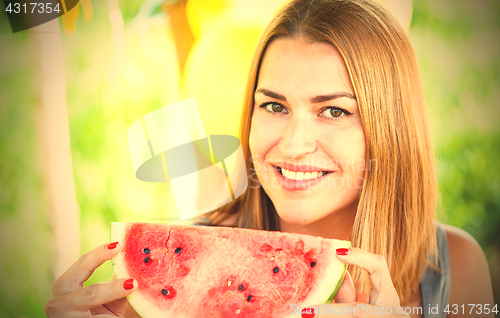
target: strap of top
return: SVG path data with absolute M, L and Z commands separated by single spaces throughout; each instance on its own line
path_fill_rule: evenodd
M 428 266 L 421 281 L 421 286 L 423 310 L 423 314 L 424 318 L 446 318 L 447 314 L 443 311 L 449 302 L 450 289 L 451 285 L 451 266 L 449 256 L 448 243 L 446 233 L 440 223 L 436 222 L 436 232 L 438 252 L 438 260 L 439 272 Z

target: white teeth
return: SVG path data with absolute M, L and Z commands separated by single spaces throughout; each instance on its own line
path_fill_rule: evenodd
M 300 181 L 301 180 L 305 180 L 314 179 L 322 176 L 327 174 L 327 172 L 325 171 L 304 172 L 300 172 L 290 171 L 282 168 L 281 170 L 281 174 L 286 177 L 286 178 Z

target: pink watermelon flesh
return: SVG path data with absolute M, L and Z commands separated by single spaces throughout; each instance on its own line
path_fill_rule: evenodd
M 166 317 L 238 317 L 242 318 L 259 317 L 287 317 L 294 309 L 330 302 L 340 286 L 345 273 L 345 265 L 336 258 L 335 248 L 350 247 L 350 242 L 286 233 L 222 227 L 191 226 L 145 223 L 112 223 L 112 241 L 119 241 L 123 247 L 118 256 L 113 259 L 114 267 L 117 278 L 134 277 L 138 283 L 138 290 L 129 296 L 129 301 L 143 318 Z

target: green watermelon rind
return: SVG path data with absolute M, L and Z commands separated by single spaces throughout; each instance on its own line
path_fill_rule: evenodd
M 147 297 L 143 296 L 143 294 L 137 291 L 126 297 L 130 305 L 141 317 L 152 316 L 160 316 L 161 310 L 156 309 L 153 303 L 151 303 Z M 118 253 L 118 255 L 111 259 L 114 274 L 116 279 L 127 278 L 131 277 L 125 267 L 122 266 L 124 258 L 123 250 Z M 132 223 L 111 222 L 111 241 L 118 241 L 121 245 L 125 238 L 125 234 L 127 230 Z M 136 305 L 140 303 L 144 305 L 138 306 Z M 185 317 L 177 317 L 180 318 L 187 318 Z M 120 268 L 117 267 L 121 266 Z
M 153 305 L 149 300 L 140 293 L 133 293 L 126 298 L 130 301 L 129 302 L 139 315 L 143 316 L 143 314 L 150 314 L 152 309 L 150 306 Z M 112 222 L 111 235 L 111 240 L 118 240 L 119 242 L 123 242 L 126 229 L 133 223 L 121 223 Z M 120 266 L 124 259 L 121 250 L 120 253 L 114 258 L 111 261 L 116 278 L 118 279 L 126 277 L 130 277 L 127 272 L 123 267 L 119 272 L 115 266 Z M 342 274 L 336 279 L 337 283 L 333 291 L 328 298 L 325 303 L 331 303 L 343 283 L 347 269 L 347 264 L 344 264 Z M 310 302 L 309 295 L 307 300 L 302 305 L 306 306 L 306 307 L 319 304 L 318 303 L 317 295 L 312 297 L 316 299 L 316 301 Z M 342 247 L 347 248 L 351 247 L 351 243 L 348 241 L 333 240 L 341 243 L 342 244 L 336 247 Z M 136 306 L 137 302 L 149 303 L 148 306 Z M 338 261 L 336 254 L 331 256 L 332 260 L 335 259 Z M 327 275 L 332 279 L 335 275 Z M 116 224 L 119 228 L 119 231 L 116 231 Z M 120 232 L 120 234 L 116 236 L 116 232 Z M 114 261 L 119 259 L 118 264 Z M 152 311 L 157 311 L 154 308 Z M 148 307 L 151 309 L 144 309 Z
M 331 303 L 335 297 L 344 281 L 347 270 L 347 264 L 344 264 L 344 269 L 340 279 L 339 280 L 334 290 L 325 303 Z M 349 247 L 351 247 L 351 244 L 349 244 Z

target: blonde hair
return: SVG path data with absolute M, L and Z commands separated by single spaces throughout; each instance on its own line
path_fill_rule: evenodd
M 416 57 L 409 39 L 404 30 L 386 10 L 374 2 L 366 0 L 297 0 L 289 3 L 277 14 L 266 30 L 259 44 L 251 67 L 246 90 L 246 96 L 241 125 L 240 138 L 247 163 L 249 187 L 245 194 L 232 203 L 219 210 L 207 214 L 211 225 L 217 225 L 232 216 L 237 218 L 235 226 L 256 229 L 279 230 L 278 217 L 273 204 L 255 177 L 249 146 L 249 138 L 255 90 L 260 66 L 264 53 L 270 42 L 280 38 L 296 38 L 301 36 L 311 41 L 330 43 L 339 51 L 347 67 L 357 100 L 366 140 L 366 162 L 377 162 L 365 171 L 365 179 L 351 235 L 352 245 L 385 257 L 394 285 L 404 305 L 415 296 L 430 253 L 436 249 L 436 242 L 434 222 L 437 196 L 434 158 L 427 117 L 425 100 Z M 367 273 L 356 267 L 349 268 L 358 291 L 367 294 L 370 288 Z

